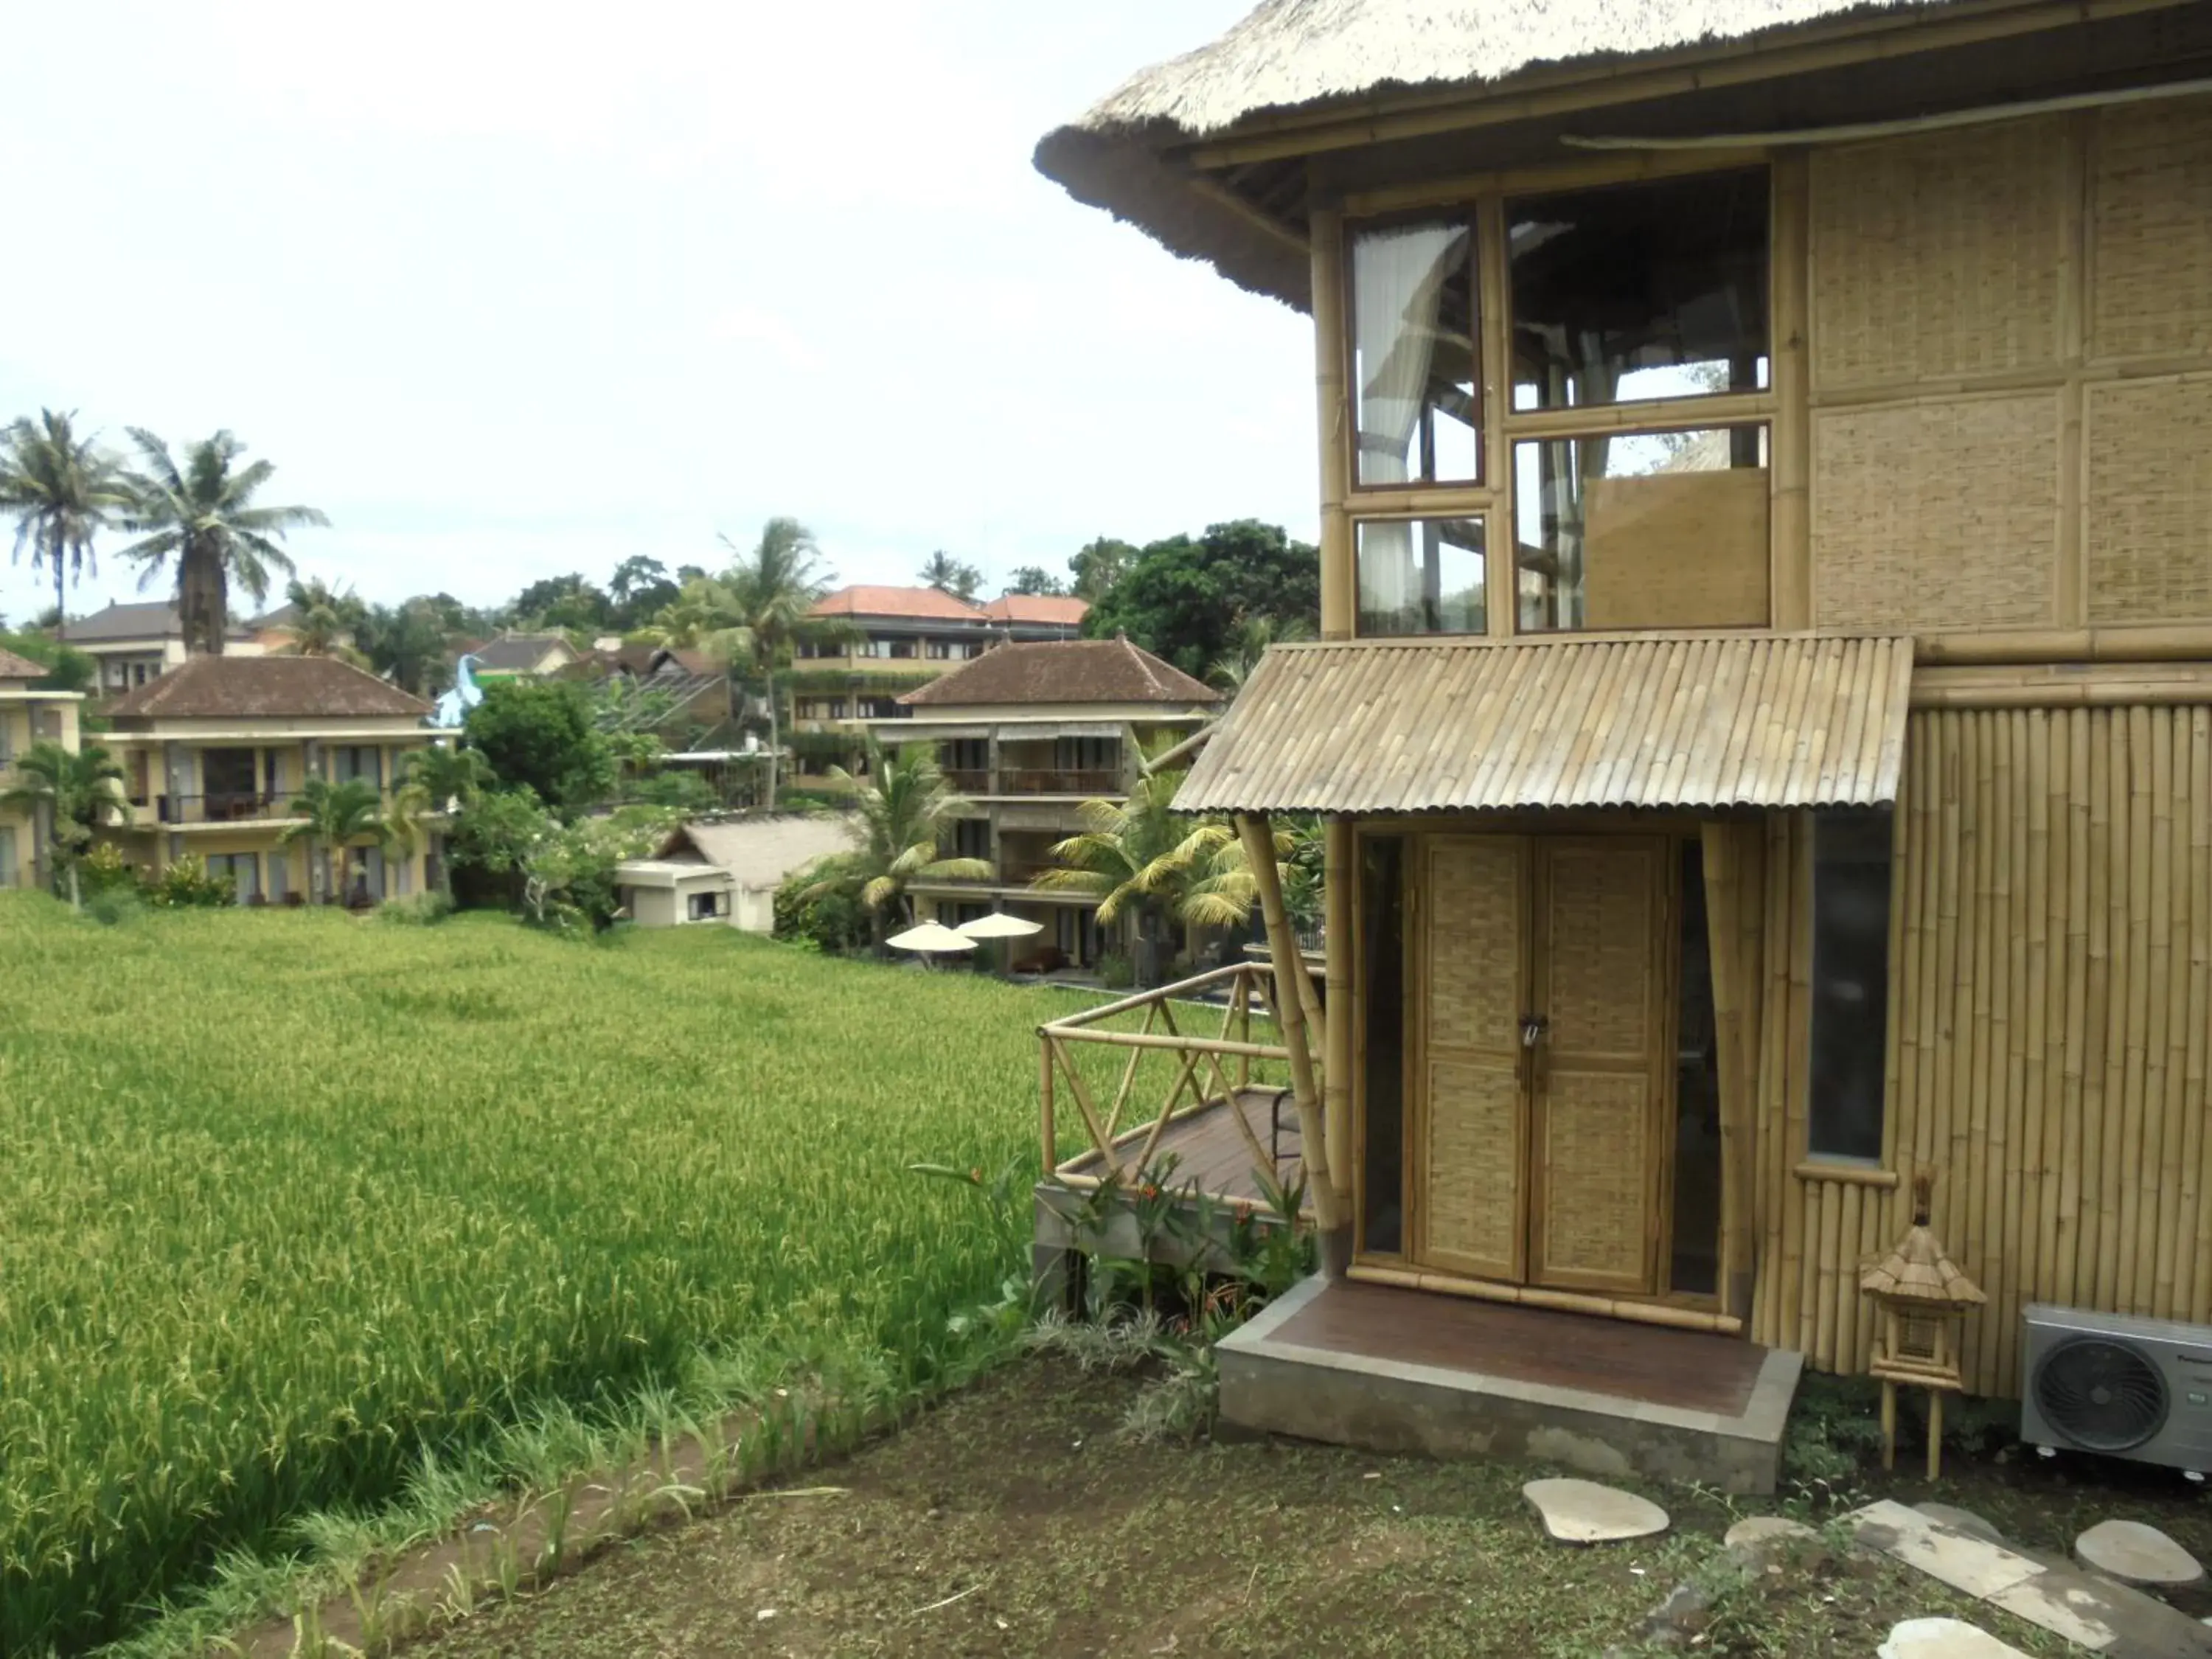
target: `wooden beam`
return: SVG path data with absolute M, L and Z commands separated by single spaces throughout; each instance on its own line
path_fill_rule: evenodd
M 1711 965 L 1720 1089 L 1721 1229 L 1718 1288 L 1723 1314 L 1747 1316 L 1755 1257 L 1752 1221 L 1755 1173 L 1752 1156 L 1757 1107 L 1750 1033 L 1744 1018 L 1753 965 L 1746 962 L 1741 912 L 1741 842 L 1747 834 L 1765 835 L 1762 828 L 1708 821 L 1700 825 L 1709 951 Z
M 1297 989 L 1307 971 L 1284 906 L 1271 825 L 1266 814 L 1238 814 L 1236 820 L 1260 899 L 1270 945 L 1277 986 L 1275 1011 L 1285 1049 L 1300 1127 L 1302 1155 L 1320 1232 L 1335 1234 L 1346 1221 L 1329 1164 L 1326 1133 L 1305 1021 L 1304 1004 L 1308 999 Z
M 1353 911 L 1358 878 L 1353 824 L 1347 817 L 1324 819 L 1325 970 L 1328 994 L 1325 1005 L 1323 1091 L 1328 1168 L 1340 1178 L 1341 1193 L 1353 1191 L 1352 1170 L 1353 1030 Z
M 1776 629 L 1804 629 L 1813 623 L 1814 601 L 1809 492 L 1811 465 L 1809 335 L 1810 228 L 1808 160 L 1802 153 L 1778 156 L 1771 173 L 1772 253 L 1770 337 L 1775 412 L 1770 433 L 1771 538 L 1770 621 Z
M 1350 350 L 1346 301 L 1346 256 L 1341 212 L 1317 207 L 1310 213 L 1312 313 L 1315 343 L 1320 497 L 1322 636 L 1327 640 L 1349 639 L 1354 631 L 1357 603 L 1352 526 L 1347 504 L 1351 486 L 1353 425 L 1346 373 Z

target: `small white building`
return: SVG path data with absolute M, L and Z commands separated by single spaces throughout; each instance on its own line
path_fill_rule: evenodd
M 824 854 L 845 851 L 854 844 L 848 823 L 843 818 L 811 815 L 781 815 L 718 823 L 696 822 L 677 828 L 651 858 L 627 861 L 617 866 L 617 879 L 622 902 L 637 925 L 655 927 L 712 921 L 766 935 L 773 930 L 775 890 L 792 872 Z

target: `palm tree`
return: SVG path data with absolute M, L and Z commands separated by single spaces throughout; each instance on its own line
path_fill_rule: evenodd
M 295 579 L 287 586 L 287 599 L 297 614 L 288 653 L 297 655 L 331 657 L 359 665 L 367 665 L 368 657 L 355 646 L 356 631 L 366 613 L 364 606 L 350 590 L 334 590 L 321 578 Z
M 405 690 L 418 696 L 434 696 L 450 683 L 450 665 L 446 659 L 450 640 L 447 626 L 434 605 L 418 597 L 395 606 L 374 606 L 361 617 L 356 628 L 356 643 L 366 653 L 370 668 Z
M 39 422 L 21 416 L 0 432 L 0 510 L 15 516 L 14 557 L 20 560 L 27 549 L 33 571 L 47 567 L 55 589 L 57 638 L 64 635 L 66 585 L 96 571 L 94 536 L 128 506 L 131 495 L 117 462 L 90 437 L 76 435 L 73 414 L 42 410 Z
M 110 805 L 117 799 L 123 773 L 104 746 L 94 742 L 74 752 L 52 739 L 31 744 L 13 763 L 23 781 L 0 794 L 0 806 L 33 815 L 46 823 L 52 855 L 52 882 L 58 895 L 65 874 L 71 906 L 82 903 L 78 867 Z
M 1310 629 L 1297 618 L 1282 619 L 1262 616 L 1241 618 L 1229 638 L 1226 650 L 1207 672 L 1207 681 L 1234 700 L 1271 645 L 1311 638 Z
M 852 852 L 830 855 L 815 866 L 815 879 L 802 893 L 809 901 L 835 891 L 855 891 L 870 913 L 872 943 L 880 953 L 890 920 L 912 920 L 908 885 L 915 880 L 987 879 L 993 872 L 988 860 L 942 854 L 941 848 L 954 818 L 967 811 L 969 804 L 945 783 L 932 744 L 909 744 L 887 754 L 872 736 L 867 745 L 868 776 L 857 781 L 841 768 L 833 768 L 830 776 L 850 787 L 864 828 L 860 844 Z
M 957 560 L 942 550 L 933 552 L 917 574 L 923 584 L 971 602 L 981 583 L 981 573 L 975 567 Z
M 278 837 L 283 846 L 304 840 L 308 844 L 310 890 L 318 902 L 334 902 L 332 854 L 365 842 L 387 848 L 402 836 L 380 813 L 380 799 L 377 788 L 362 778 L 334 783 L 321 777 L 310 777 L 288 810 L 299 821 L 287 827 Z
M 1235 926 L 1247 920 L 1256 890 L 1236 833 L 1219 818 L 1192 818 L 1172 809 L 1183 772 L 1169 770 L 1145 775 L 1125 801 L 1097 799 L 1083 802 L 1076 811 L 1084 830 L 1049 849 L 1061 867 L 1040 872 L 1031 884 L 1042 890 L 1081 894 L 1096 899 L 1097 920 L 1110 927 L 1129 915 L 1136 919 L 1139 983 L 1156 983 L 1162 924 L 1170 921 L 1211 926 Z
M 793 518 L 769 519 L 753 550 L 742 551 L 726 536 L 720 538 L 738 557 L 723 577 L 687 586 L 686 593 L 696 614 L 684 619 L 700 646 L 736 674 L 741 668 L 763 683 L 769 724 L 767 802 L 773 808 L 779 789 L 781 730 L 776 673 L 790 662 L 800 641 L 830 641 L 850 636 L 850 623 L 812 615 L 813 608 L 830 589 L 832 577 L 823 567 L 811 532 Z
M 164 441 L 142 428 L 131 428 L 143 465 L 131 481 L 134 499 L 124 521 L 126 528 L 142 537 L 124 553 L 145 563 L 142 588 L 173 560 L 179 623 L 187 653 L 221 654 L 228 623 L 229 584 L 234 579 L 258 604 L 267 597 L 272 568 L 290 574 L 293 561 L 276 544 L 289 529 L 329 523 L 321 512 L 304 506 L 263 507 L 252 503 L 276 469 L 266 459 L 234 467 L 246 448 L 228 429 L 188 447 L 180 471 Z

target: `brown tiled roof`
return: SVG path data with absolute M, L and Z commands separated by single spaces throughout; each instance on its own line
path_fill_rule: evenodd
M 982 618 L 983 611 L 944 590 L 931 587 L 854 584 L 828 594 L 812 607 L 811 615 L 974 622 Z
M 1007 593 L 982 606 L 985 616 L 1006 622 L 1078 626 L 1083 622 L 1090 608 L 1088 601 L 1070 596 Z
M 314 656 L 210 657 L 196 657 L 118 700 L 106 711 L 113 719 L 308 718 L 371 718 L 418 717 L 430 713 L 430 705 L 362 670 L 334 658 Z
M 899 699 L 900 703 L 915 707 L 1151 702 L 1180 705 L 1217 702 L 1219 693 L 1122 638 L 1110 640 L 1018 642 L 1000 645 Z
M 0 648 L 0 681 L 15 680 L 33 680 L 43 677 L 47 671 L 39 665 L 3 648 Z

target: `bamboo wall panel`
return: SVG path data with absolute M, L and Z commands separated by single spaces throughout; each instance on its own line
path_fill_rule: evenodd
M 2100 383 L 2086 389 L 2084 433 L 2087 471 L 2085 542 L 2088 580 L 2087 614 L 2092 623 L 2182 621 L 2212 617 L 2212 374 Z M 2212 306 L 2212 268 L 2202 283 L 2207 304 Z
M 2212 99 L 2104 111 L 2094 138 L 2090 171 L 2091 300 L 2089 314 L 2092 356 L 2102 359 L 2212 352 Z
M 2046 118 L 1814 152 L 1810 170 L 1812 361 L 1815 392 L 2057 365 L 2064 124 Z
M 2055 390 L 1821 410 L 1812 419 L 1814 619 L 1821 628 L 1894 628 L 1912 632 L 2046 625 L 2053 621 L 2058 536 L 2061 407 Z
M 2014 1396 L 2021 1388 L 2020 1312 L 2032 1300 L 2197 1322 L 2212 1320 L 2212 1182 L 2205 1128 L 2212 1003 L 2212 708 L 2138 707 L 1915 711 L 1899 811 L 1890 1050 L 1889 1188 L 1841 1170 L 1832 1178 L 1795 1178 L 1789 1166 L 1803 1147 L 1802 1087 L 1813 1082 L 1790 1069 L 1796 1028 L 1762 1031 L 1764 1125 L 1784 1119 L 1783 1146 L 1763 1135 L 1757 1160 L 1762 1265 L 1752 1329 L 1757 1340 L 1800 1346 L 1816 1367 L 1855 1370 L 1867 1361 L 1872 1332 L 1856 1285 L 1859 1259 L 1902 1232 L 1913 1169 L 1933 1170 L 1936 1228 L 1990 1302 L 1966 1322 L 1966 1381 L 1974 1392 Z M 1770 879 L 1767 939 L 1793 966 L 1768 978 L 1768 996 L 1800 994 L 1800 939 L 1771 904 L 1805 897 L 1802 825 L 1770 831 L 1770 863 L 1798 864 L 1797 888 Z

